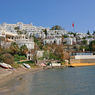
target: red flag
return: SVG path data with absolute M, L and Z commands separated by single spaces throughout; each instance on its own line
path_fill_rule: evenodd
M 72 27 L 74 27 L 74 23 L 73 22 Z

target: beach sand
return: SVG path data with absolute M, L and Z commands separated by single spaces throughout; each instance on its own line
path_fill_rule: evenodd
M 0 68 L 0 91 L 3 89 L 4 91 L 4 88 L 1 87 L 8 82 L 16 77 L 21 75 L 26 74 L 29 72 L 36 72 L 40 70 L 42 70 L 42 68 L 40 67 L 33 68 L 29 69 L 23 68 L 25 67 L 19 67 L 21 68 L 13 69 L 6 69 Z

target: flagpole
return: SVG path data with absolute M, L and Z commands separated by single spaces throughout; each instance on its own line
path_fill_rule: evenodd
M 75 34 L 75 27 L 73 27 L 73 30 Z

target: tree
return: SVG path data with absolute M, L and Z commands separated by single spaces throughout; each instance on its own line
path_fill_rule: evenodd
M 95 31 L 93 31 L 93 35 L 95 35 Z
M 82 46 L 84 45 L 80 46 L 80 50 L 82 51 L 86 49 L 86 46 Z
M 70 54 L 68 52 L 64 51 L 63 54 L 63 59 L 65 60 L 69 60 L 70 58 Z
M 64 49 L 63 51 L 63 45 L 59 45 L 53 44 L 49 46 L 48 49 L 48 50 L 50 54 L 49 55 L 50 60 L 51 58 L 59 60 L 63 60 L 63 53 Z
M 20 51 L 21 55 L 26 55 L 26 54 L 28 51 L 28 49 L 26 45 L 22 45 L 20 48 Z
M 54 54 L 56 53 L 50 52 L 49 53 L 49 59 L 51 59 L 58 60 L 56 59 L 60 60 L 57 58 L 59 57 Z
M 44 58 L 49 59 L 49 52 L 48 51 L 44 51 L 43 56 Z
M 13 29 L 18 30 L 19 30 L 19 27 L 18 26 Z
M 47 29 L 44 29 L 43 31 L 47 37 Z
M 91 38 L 93 37 L 89 35 L 87 38 Z
M 63 37 L 66 38 L 70 37 L 69 36 L 65 34 Z
M 22 31 L 18 30 L 17 32 L 18 34 L 22 34 Z
M 73 37 L 76 37 L 76 33 L 72 34 L 75 36 Z
M 79 49 L 82 51 L 89 51 L 89 46 L 87 45 L 81 45 Z
M 83 40 L 82 43 L 83 45 L 87 45 L 87 40 Z
M 77 34 L 73 32 L 69 32 L 68 34 L 74 35 L 75 38 Z
M 89 36 L 90 34 L 89 29 L 87 33 Z
M 35 49 L 31 50 L 32 58 L 33 61 L 36 65 L 38 61 L 37 55 L 37 51 L 35 46 Z
M 0 56 L 2 54 L 3 50 L 3 49 L 0 45 Z
M 14 28 L 17 32 L 18 34 L 22 34 L 22 30 L 21 32 L 20 29 L 18 26 Z
M 57 25 L 56 25 L 52 27 L 51 30 L 63 30 L 61 26 Z
M 89 47 L 91 51 L 95 51 L 95 40 L 94 40 L 90 42 Z
M 14 41 L 9 48 L 10 49 L 10 53 L 13 55 L 19 53 L 19 47 L 18 46 Z
M 81 38 L 85 40 L 87 38 L 85 37 Z
M 42 50 L 43 46 L 43 44 L 42 39 L 39 38 L 38 40 L 35 36 L 34 38 L 34 41 L 37 49 L 38 49 Z

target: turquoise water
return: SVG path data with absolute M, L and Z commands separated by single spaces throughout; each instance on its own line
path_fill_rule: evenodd
M 50 69 L 41 71 L 34 73 L 30 73 L 26 75 L 20 76 L 11 81 L 3 86 L 4 87 L 6 87 L 6 91 L 5 92 L 1 92 L 1 94 L 0 95 L 95 95 L 95 66 L 90 66 L 92 67 L 78 67 L 72 68 L 56 69 Z

